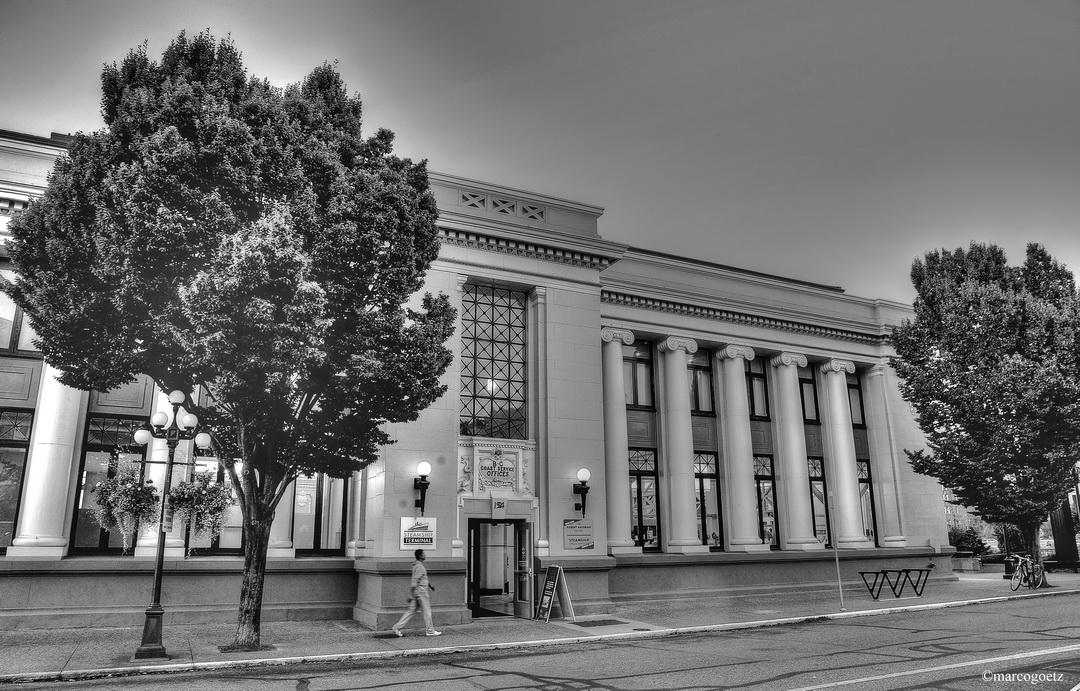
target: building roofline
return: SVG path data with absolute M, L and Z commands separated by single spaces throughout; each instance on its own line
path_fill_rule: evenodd
M 696 265 L 712 269 L 719 269 L 725 271 L 797 285 L 838 293 L 846 293 L 845 289 L 840 286 L 827 285 L 801 279 L 797 279 L 709 261 L 695 258 L 688 257 L 635 246 L 630 246 L 627 251 L 644 255 Z
M 63 134 L 54 132 L 48 137 L 3 129 L 0 129 L 0 138 L 4 138 L 17 141 L 34 144 L 59 147 L 66 149 L 70 142 L 74 139 L 74 135 L 68 134 Z

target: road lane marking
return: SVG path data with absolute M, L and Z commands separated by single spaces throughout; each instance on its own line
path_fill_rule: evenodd
M 900 677 L 975 666 L 983 666 L 991 664 L 1070 652 L 1080 651 L 1080 644 L 1076 644 L 1054 648 L 1037 650 L 1005 656 L 984 659 L 892 673 L 798 688 L 790 691 L 812 691 L 864 683 Z

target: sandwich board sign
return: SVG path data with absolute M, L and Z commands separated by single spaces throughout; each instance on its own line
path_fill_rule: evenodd
M 557 565 L 552 565 L 547 568 L 545 581 L 540 596 L 534 620 L 543 618 L 545 622 L 549 622 L 553 601 L 557 595 L 564 617 L 576 622 L 572 603 L 563 572 L 562 568 Z

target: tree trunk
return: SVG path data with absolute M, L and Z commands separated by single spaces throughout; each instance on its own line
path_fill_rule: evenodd
M 1034 563 L 1042 564 L 1043 560 L 1042 552 L 1039 538 L 1041 522 L 1032 522 L 1025 525 L 1023 530 L 1025 538 L 1029 546 L 1030 557 Z M 1037 587 L 1044 587 L 1048 585 L 1046 579 L 1044 570 L 1042 581 Z
M 268 519 L 244 521 L 244 568 L 235 641 L 230 648 L 240 650 L 258 650 L 260 646 L 261 612 L 265 581 L 266 561 L 272 521 L 272 516 Z
M 1069 502 L 1065 501 L 1056 510 L 1051 512 L 1050 517 L 1055 547 L 1056 561 L 1061 562 L 1069 562 L 1076 563 L 1080 558 L 1075 539 L 1076 532 L 1071 509 Z

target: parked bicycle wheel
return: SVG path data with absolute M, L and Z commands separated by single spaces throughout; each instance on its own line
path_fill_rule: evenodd
M 1022 564 L 1018 564 L 1014 570 L 1010 582 L 1010 588 L 1014 591 L 1018 590 L 1022 581 L 1022 573 L 1024 568 Z
M 1032 589 L 1041 587 L 1044 584 L 1045 578 L 1044 570 L 1042 564 L 1036 563 L 1032 567 L 1032 571 L 1028 585 Z

